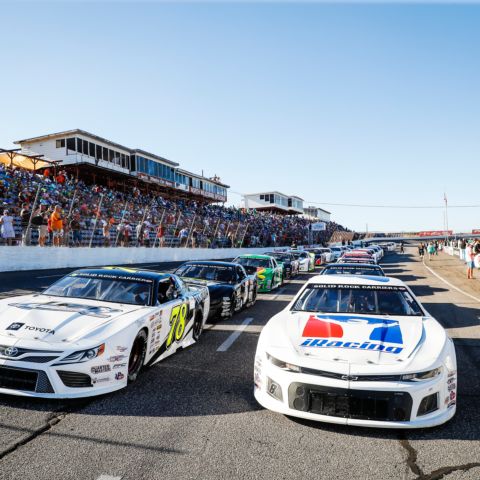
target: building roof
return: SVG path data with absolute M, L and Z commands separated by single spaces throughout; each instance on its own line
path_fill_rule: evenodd
M 307 206 L 309 207 L 304 207 L 304 210 L 320 210 L 326 213 L 331 214 L 331 212 L 319 207 L 311 206 Z
M 252 196 L 270 194 L 276 194 L 289 198 L 295 198 L 304 201 L 304 199 L 300 197 L 294 195 L 290 195 L 282 193 L 278 191 L 264 191 L 266 192 L 262 192 L 246 194 L 243 196 Z
M 74 129 L 40 136 L 14 141 L 14 144 L 18 144 L 36 142 L 43 140 L 48 140 L 63 137 L 77 135 L 83 135 L 116 148 L 118 148 L 133 153 L 143 154 L 153 158 L 167 163 L 173 166 L 177 166 L 180 164 L 177 163 L 159 156 L 139 149 L 132 149 L 123 145 L 116 143 L 104 138 L 81 129 Z

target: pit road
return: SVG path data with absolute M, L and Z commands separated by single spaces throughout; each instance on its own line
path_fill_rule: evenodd
M 253 363 L 258 334 L 270 317 L 286 306 L 308 277 L 304 274 L 270 294 L 260 295 L 257 304 L 228 321 L 222 321 L 205 331 L 198 344 L 144 371 L 137 381 L 124 390 L 98 398 L 72 401 L 49 401 L 0 396 L 0 479 L 45 480 L 71 480 L 250 479 L 360 478 L 365 479 L 434 479 L 480 480 L 480 303 L 452 288 L 430 272 L 415 256 L 413 247 L 404 254 L 389 253 L 381 263 L 387 274 L 401 279 L 411 286 L 424 305 L 453 336 L 456 346 L 459 373 L 458 410 L 453 420 L 443 426 L 426 430 L 396 431 L 346 427 L 297 420 L 264 410 L 256 402 L 253 396 Z M 42 289 L 64 275 L 66 271 L 1 273 L 0 297 L 22 294 Z M 175 266 L 159 264 L 152 268 L 167 270 Z

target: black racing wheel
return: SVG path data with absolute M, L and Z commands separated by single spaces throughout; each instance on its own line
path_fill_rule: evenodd
M 129 359 L 128 368 L 128 382 L 134 382 L 143 366 L 146 354 L 147 346 L 147 334 L 144 330 L 138 331 L 138 333 L 132 345 Z
M 200 310 L 195 313 L 195 314 L 192 333 L 192 336 L 195 341 L 198 341 L 203 331 L 203 312 L 204 311 Z

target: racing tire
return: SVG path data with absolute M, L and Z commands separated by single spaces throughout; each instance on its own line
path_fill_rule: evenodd
M 258 286 L 257 288 L 256 284 L 252 294 L 252 298 L 248 305 L 250 307 L 251 307 L 256 303 L 258 291 Z
M 233 317 L 236 312 L 237 298 L 236 294 L 232 294 L 230 302 L 230 310 L 228 315 L 229 316 L 225 317 L 229 319 Z
M 138 333 L 132 345 L 129 359 L 128 368 L 128 383 L 131 383 L 135 381 L 138 375 L 144 364 L 147 348 L 147 334 L 144 330 L 138 331 Z
M 200 310 L 195 313 L 193 324 L 192 333 L 192 338 L 196 343 L 199 339 L 202 333 L 204 328 L 203 319 L 203 312 L 204 311 Z

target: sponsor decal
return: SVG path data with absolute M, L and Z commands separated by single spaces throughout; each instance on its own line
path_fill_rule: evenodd
M 339 348 L 369 350 L 381 351 L 385 353 L 400 354 L 403 350 L 403 339 L 399 323 L 399 321 L 375 317 L 363 317 L 352 315 L 340 315 L 336 316 L 322 315 L 311 315 L 308 320 L 301 335 L 308 338 L 299 346 L 307 347 L 324 348 Z M 363 341 L 347 341 L 343 340 L 344 336 L 351 338 L 358 338 L 364 335 L 365 326 L 372 326 L 368 338 Z M 394 345 L 385 345 L 387 343 Z M 357 328 L 361 325 L 361 329 Z
M 125 355 L 117 355 L 109 357 L 108 361 L 112 363 L 118 362 L 128 357 Z
M 125 378 L 125 375 L 123 373 L 119 372 L 118 371 L 115 375 L 115 379 L 117 380 L 121 380 Z
M 99 383 L 106 382 L 110 381 L 112 379 L 109 377 L 99 377 L 101 378 L 96 378 L 92 379 L 92 383 L 95 384 Z
M 24 329 L 25 328 L 27 330 L 50 334 L 54 335 L 55 334 L 55 330 L 33 326 L 25 325 Z
M 457 380 L 454 378 L 450 378 L 447 380 L 447 384 L 450 384 L 455 382 Z
M 151 279 L 130 275 L 115 275 L 114 273 L 110 274 L 106 273 L 81 273 L 74 276 L 81 278 L 94 278 L 114 280 L 127 281 L 132 281 L 146 283 L 150 284 L 154 281 Z
M 449 400 L 455 400 L 456 398 L 456 393 L 455 391 L 451 391 L 450 394 L 449 398 L 451 399 Z
M 8 330 L 12 330 L 16 331 L 23 327 L 24 325 L 24 323 L 23 323 L 16 322 L 11 324 L 5 329 Z
M 41 333 L 45 333 L 54 335 L 55 334 L 55 330 L 50 329 L 41 327 L 26 325 L 23 323 L 16 322 L 11 324 L 5 329 L 8 330 L 12 330 L 17 331 L 21 329 L 22 327 L 26 330 L 32 331 L 36 331 Z
M 116 349 L 117 351 L 121 352 L 125 352 L 127 349 L 128 351 L 128 347 L 121 346 L 117 346 Z
M 116 369 L 123 368 L 127 366 L 127 363 L 119 363 L 121 364 L 117 364 L 113 365 L 112 369 L 114 370 Z
M 106 364 L 108 365 L 100 365 L 92 367 L 91 368 L 91 373 L 93 374 L 97 374 L 109 372 L 111 371 L 111 369 L 110 365 Z
M 452 383 L 448 385 L 448 391 L 451 391 L 455 389 L 456 388 L 456 384 L 454 383 Z

